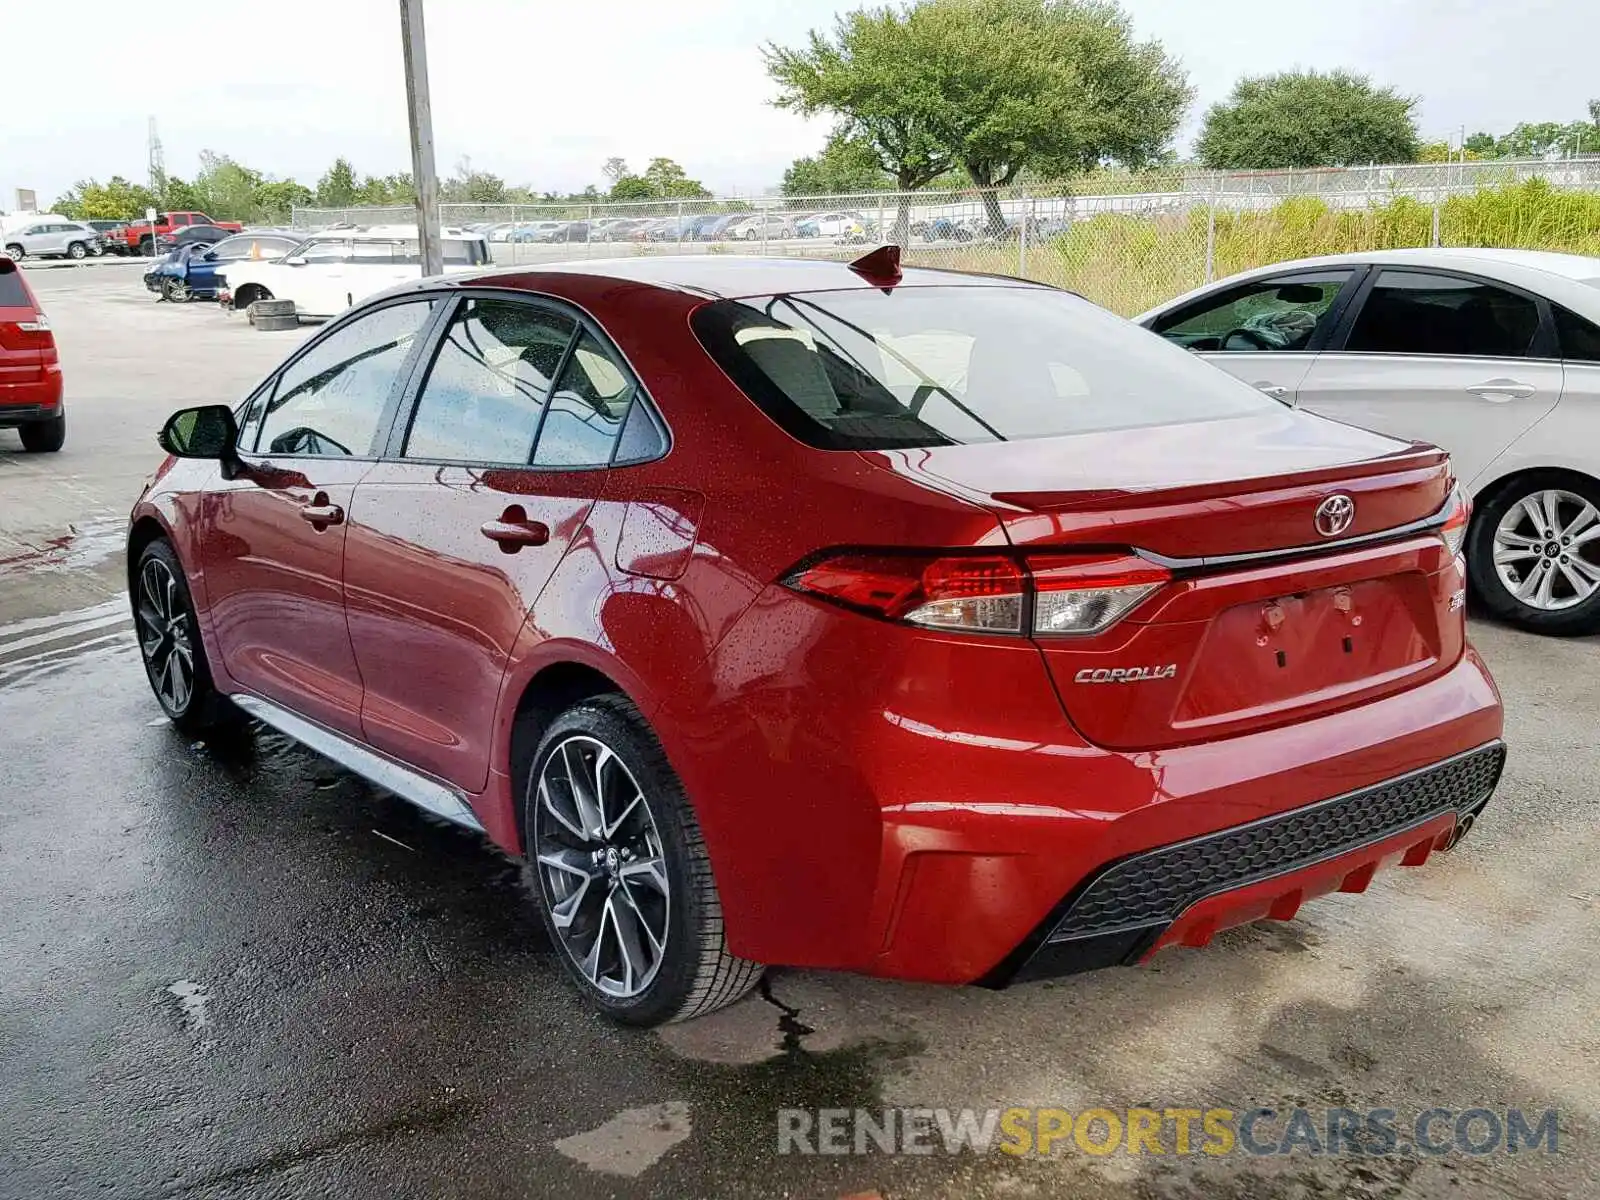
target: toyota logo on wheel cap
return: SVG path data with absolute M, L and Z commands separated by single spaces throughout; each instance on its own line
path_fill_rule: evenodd
M 1334 537 L 1346 532 L 1353 522 L 1355 513 L 1355 503 L 1349 495 L 1335 494 L 1324 499 L 1318 507 L 1314 516 L 1314 523 L 1317 530 L 1323 537 Z

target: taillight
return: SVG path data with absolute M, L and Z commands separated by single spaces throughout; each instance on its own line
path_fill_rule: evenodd
M 1095 558 L 1069 557 L 1030 557 L 1029 568 L 1037 590 L 1032 629 L 1036 636 L 1086 635 L 1106 629 L 1171 578 L 1169 571 L 1132 555 Z
M 1440 534 L 1451 554 L 1458 557 L 1462 555 L 1471 513 L 1471 507 L 1461 491 L 1459 485 L 1452 490 L 1447 516 L 1440 530 Z
M 1013 560 L 1002 557 L 933 556 L 841 554 L 794 572 L 784 582 L 797 590 L 824 597 L 885 618 L 935 628 L 1020 634 L 1024 591 L 1024 573 Z
M 783 582 L 795 590 L 822 597 L 883 618 L 936 629 L 1020 635 L 1026 629 L 1041 637 L 1078 636 L 1103 632 L 1171 578 L 1165 569 L 1132 555 L 1066 556 L 1030 556 L 1023 564 L 1004 556 L 847 554 L 834 555 L 791 573 Z

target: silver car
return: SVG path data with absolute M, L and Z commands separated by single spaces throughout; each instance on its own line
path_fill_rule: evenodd
M 35 222 L 17 226 L 5 235 L 5 251 L 14 259 L 21 259 L 28 255 L 45 256 L 61 256 L 77 259 L 103 252 L 103 241 L 100 234 L 89 226 L 59 218 L 47 218 Z
M 1358 253 L 1287 262 L 1241 274 L 1186 294 L 1135 320 L 1275 397 L 1347 423 L 1437 444 L 1450 451 L 1458 478 L 1475 505 L 1466 546 L 1469 578 L 1484 606 L 1506 620 L 1536 632 L 1572 636 L 1600 631 L 1600 258 L 1530 251 L 1475 249 L 1423 249 Z

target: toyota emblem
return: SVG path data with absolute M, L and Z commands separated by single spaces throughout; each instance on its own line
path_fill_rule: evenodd
M 1355 513 L 1355 503 L 1350 496 L 1343 494 L 1335 494 L 1324 499 L 1318 507 L 1314 516 L 1314 523 L 1317 530 L 1323 537 L 1336 537 L 1347 531 L 1353 522 Z

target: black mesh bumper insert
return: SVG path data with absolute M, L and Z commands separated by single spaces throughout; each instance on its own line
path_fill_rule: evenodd
M 983 981 L 990 986 L 1137 961 L 1185 909 L 1208 897 L 1307 867 L 1402 833 L 1448 812 L 1462 816 L 1481 808 L 1496 786 L 1506 757 L 1503 743 L 1496 742 L 1377 785 L 1212 834 L 1141 853 L 1110 864 L 1077 888 L 1052 918 Z

